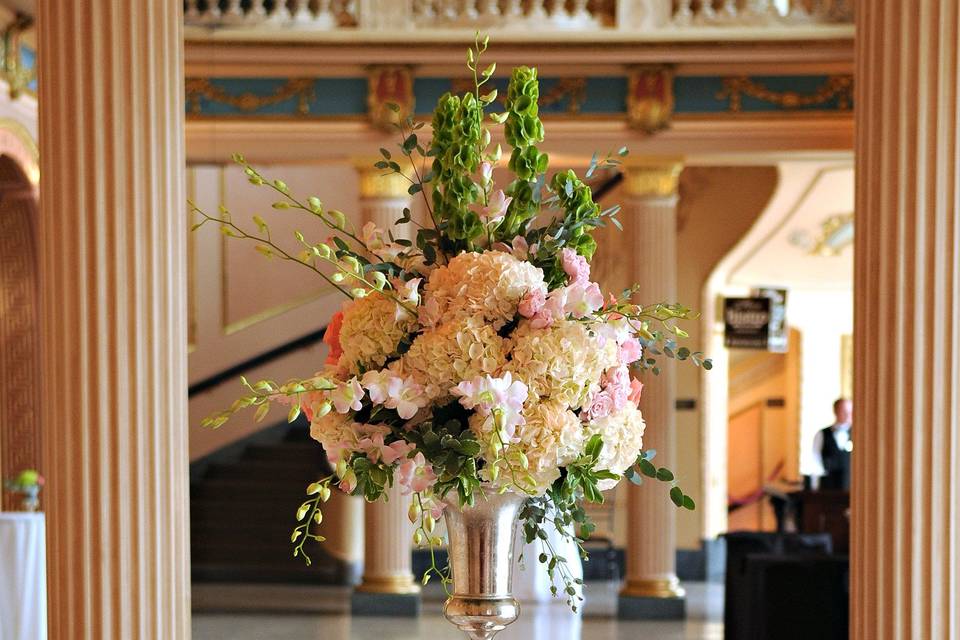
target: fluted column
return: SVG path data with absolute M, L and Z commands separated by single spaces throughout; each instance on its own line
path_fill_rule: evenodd
M 625 167 L 623 210 L 620 217 L 630 238 L 631 277 L 640 286 L 636 298 L 640 303 L 675 302 L 677 284 L 676 227 L 677 187 L 681 164 L 667 160 L 652 160 L 648 163 L 639 162 Z M 676 509 L 661 483 L 646 482 L 640 486 L 630 485 L 628 489 L 628 517 L 626 582 L 620 596 L 618 615 L 629 618 L 681 618 L 684 614 L 684 593 L 675 574 L 676 538 Z M 649 376 L 645 383 L 640 406 L 645 421 L 644 448 L 657 450 L 656 464 L 674 469 L 676 457 L 675 418 L 675 379 L 673 363 L 664 362 L 659 376 Z
M 413 527 L 407 517 L 409 498 L 401 495 L 397 485 L 387 491 L 388 500 L 365 504 L 364 531 L 364 570 L 361 584 L 357 587 L 352 599 L 352 610 L 355 615 L 418 615 L 420 608 L 419 587 L 412 574 L 412 543 Z M 394 226 L 394 222 L 403 216 L 403 208 L 410 208 L 412 197 L 406 192 L 410 184 L 404 177 L 395 174 L 384 176 L 384 171 L 372 167 L 376 159 L 355 161 L 360 181 L 360 211 L 363 222 L 373 222 L 383 230 L 393 230 L 395 237 L 409 237 L 408 226 Z
M 357 588 L 360 592 L 382 594 L 419 594 L 419 588 L 413 579 L 411 557 L 411 547 L 414 528 L 408 519 L 409 496 L 400 495 L 400 487 L 396 485 L 387 491 L 388 500 L 367 504 L 365 514 L 364 572 L 361 584 Z
M 960 39 L 960 2 L 956 0 L 917 0 L 913 2 L 860 2 L 857 15 L 857 86 L 855 298 L 855 441 L 852 498 L 852 598 L 851 637 L 860 640 L 890 640 L 960 638 L 960 331 L 960 147 L 957 43 Z
M 182 1 L 152 0 L 145 2 L 38 0 L 41 220 L 39 248 L 41 257 L 44 451 L 46 477 L 49 638 L 105 640 L 190 638 L 190 602 L 186 385 L 186 231 L 183 130 Z

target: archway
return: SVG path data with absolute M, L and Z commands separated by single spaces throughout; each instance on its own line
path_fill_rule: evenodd
M 24 169 L 11 154 L 4 153 L 0 158 L 0 475 L 7 476 L 25 468 L 41 468 L 41 430 L 39 332 L 39 283 L 36 238 L 37 203 L 36 192 Z M 5 493 L 3 509 L 16 509 L 15 497 Z

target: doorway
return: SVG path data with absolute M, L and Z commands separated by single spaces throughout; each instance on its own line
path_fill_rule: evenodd
M 7 477 L 28 468 L 41 470 L 40 392 L 39 317 L 39 275 L 36 240 L 37 200 L 34 188 L 20 164 L 9 155 L 0 155 L 0 476 Z M 2 508 L 7 511 L 16 508 L 18 502 L 12 494 L 4 492 Z

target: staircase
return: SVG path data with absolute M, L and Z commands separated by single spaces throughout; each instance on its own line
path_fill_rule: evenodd
M 266 442 L 262 435 L 226 452 L 212 455 L 200 463 L 203 467 L 191 484 L 191 543 L 192 575 L 194 582 L 347 584 L 350 571 L 344 562 L 324 553 L 321 546 L 311 549 L 312 566 L 307 567 L 301 558 L 293 558 L 290 535 L 295 523 L 295 512 L 304 499 L 304 488 L 312 481 L 331 472 L 320 446 L 309 437 L 309 430 L 303 423 L 274 428 Z

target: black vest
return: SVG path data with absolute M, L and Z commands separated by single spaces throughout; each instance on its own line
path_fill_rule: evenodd
M 850 486 L 851 467 L 850 452 L 839 447 L 835 440 L 832 427 L 826 427 L 821 431 L 823 444 L 821 454 L 823 464 L 826 474 L 821 478 L 819 486 L 822 489 L 836 489 L 849 490 Z

